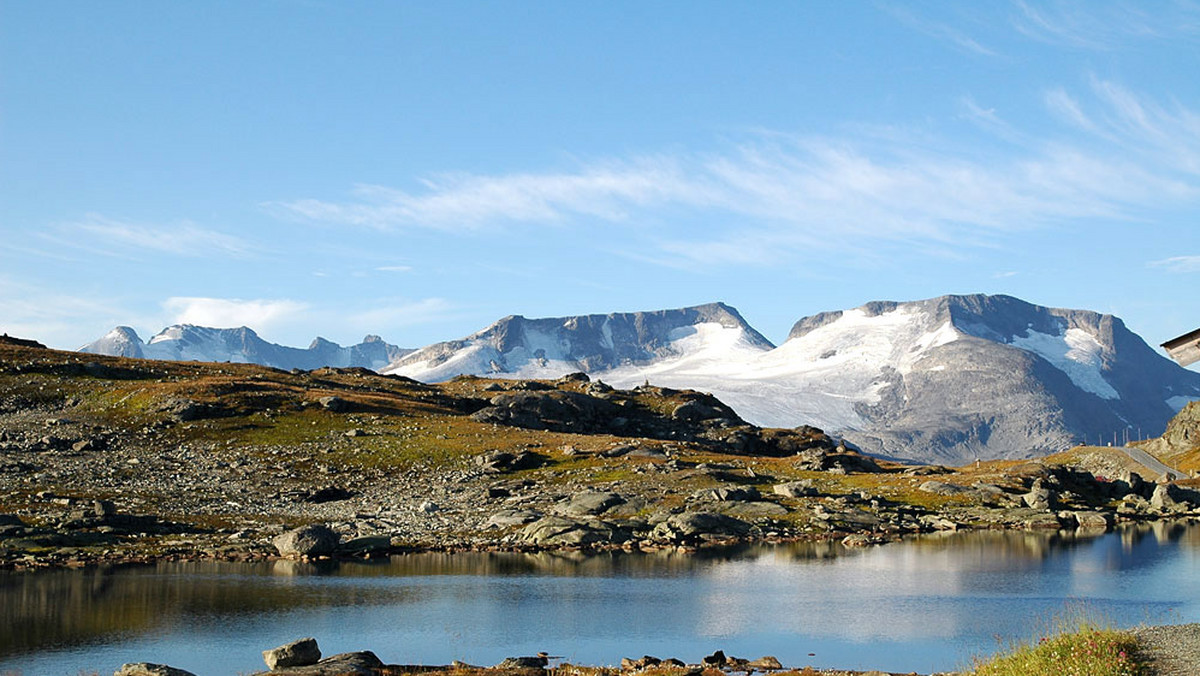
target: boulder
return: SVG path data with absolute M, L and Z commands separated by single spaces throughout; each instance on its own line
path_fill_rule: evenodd
M 315 639 L 310 637 L 297 640 L 273 649 L 263 651 L 263 658 L 269 670 L 285 667 L 306 666 L 316 664 L 321 658 L 321 653 Z
M 191 672 L 176 668 L 170 666 L 150 663 L 127 663 L 115 672 L 113 676 L 196 676 Z
M 764 656 L 758 659 L 750 661 L 747 666 L 754 669 L 768 671 L 783 669 L 782 665 L 778 659 L 772 656 Z
M 711 536 L 726 537 L 744 536 L 749 530 L 749 524 L 736 518 L 716 513 L 688 511 L 670 516 L 655 526 L 652 533 L 652 539 L 677 543 L 693 541 Z
M 568 516 L 592 516 L 600 514 L 627 501 L 617 493 L 607 492 L 586 491 L 575 495 L 557 507 L 557 511 Z
M 1078 528 L 1086 530 L 1094 530 L 1098 531 L 1107 530 L 1112 524 L 1112 517 L 1109 513 L 1086 511 L 1077 511 L 1069 514 L 1074 520 Z
M 718 488 L 708 489 L 703 489 L 693 494 L 693 499 L 723 502 L 740 502 L 755 501 L 761 498 L 759 491 L 753 487 L 731 487 L 723 486 Z
M 548 516 L 528 524 L 520 532 L 521 539 L 527 543 L 540 546 L 582 546 L 605 543 L 615 543 L 627 541 L 629 536 L 616 527 L 598 520 L 580 520 L 557 516 Z
M 378 676 L 386 665 L 373 653 L 369 651 L 361 651 L 335 655 L 321 660 L 317 663 L 303 666 L 287 667 L 282 667 L 266 672 L 261 672 L 253 676 Z
M 325 396 L 318 399 L 318 403 L 325 409 L 336 413 L 345 412 L 350 409 L 350 403 L 342 398 L 335 396 Z
M 1049 510 L 1053 503 L 1054 497 L 1051 490 L 1042 486 L 1040 481 L 1037 481 L 1028 493 L 1022 495 L 1021 500 L 1027 507 L 1038 510 Z
M 282 557 L 307 557 L 331 554 L 335 551 L 340 541 L 340 536 L 325 525 L 314 524 L 288 531 L 276 537 L 272 542 Z
M 808 497 L 817 495 L 818 491 L 813 486 L 811 481 L 805 480 L 778 484 L 773 487 L 773 492 L 777 495 L 793 498 Z
M 492 514 L 487 520 L 485 527 L 490 529 L 497 528 L 504 529 L 527 524 L 539 519 L 542 515 L 536 511 L 521 509 L 502 509 Z
M 1188 511 L 1190 507 L 1187 503 L 1181 500 L 1184 496 L 1177 490 L 1173 484 L 1157 484 L 1150 498 L 1149 503 L 1151 508 L 1165 514 L 1170 513 L 1179 513 Z
M 1116 508 L 1119 515 L 1131 517 L 1143 516 L 1147 514 L 1150 508 L 1150 503 L 1140 495 L 1135 493 L 1131 493 L 1123 498 Z
M 503 660 L 494 667 L 496 669 L 544 669 L 548 663 L 548 655 L 545 653 L 540 653 L 536 656 L 528 656 L 508 657 Z
M 934 480 L 929 480 L 918 486 L 918 490 L 929 493 L 946 496 L 965 494 L 975 492 L 972 488 L 965 486 Z
M 787 508 L 779 504 L 765 501 L 741 501 L 730 503 L 721 507 L 721 513 L 730 516 L 743 519 L 759 519 L 771 517 L 785 517 L 789 512 Z

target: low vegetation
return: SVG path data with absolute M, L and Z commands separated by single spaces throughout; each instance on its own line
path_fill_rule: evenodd
M 1040 637 L 1034 642 L 1020 643 L 997 656 L 977 661 L 971 672 L 976 676 L 1144 676 L 1152 673 L 1139 655 L 1137 639 L 1130 634 L 1084 622 L 1076 629 Z

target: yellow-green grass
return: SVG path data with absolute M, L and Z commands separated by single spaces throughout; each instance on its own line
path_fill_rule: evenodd
M 970 673 L 976 676 L 1138 676 L 1149 673 L 1138 652 L 1138 641 L 1130 634 L 1083 621 L 1076 629 L 1039 637 L 1036 641 L 1016 644 L 997 656 L 976 660 Z

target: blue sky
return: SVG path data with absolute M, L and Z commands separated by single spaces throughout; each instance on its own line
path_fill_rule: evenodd
M 316 334 L 348 345 L 370 332 L 410 348 L 465 335 L 504 315 L 549 316 L 674 308 L 723 299 L 776 343 L 803 316 L 878 300 L 914 300 L 950 293 L 1005 293 L 1043 305 L 1113 312 L 1153 345 L 1200 325 L 1200 24 L 1198 3 L 581 2 L 73 2 L 0 0 L 0 330 L 73 349 L 124 323 L 147 338 L 166 324 L 249 325 L 269 340 L 305 346 Z

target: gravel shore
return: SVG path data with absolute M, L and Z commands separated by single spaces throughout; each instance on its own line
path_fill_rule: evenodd
M 1156 676 L 1193 676 L 1200 673 L 1200 624 L 1152 626 L 1137 629 L 1132 632 L 1141 642 L 1146 655 Z

